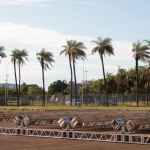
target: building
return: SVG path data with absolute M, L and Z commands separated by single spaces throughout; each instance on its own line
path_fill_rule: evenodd
M 5 87 L 6 84 L 7 88 L 11 89 L 15 89 L 16 88 L 16 84 L 6 83 L 8 84 L 4 83 L 0 83 L 0 87 Z
M 89 81 L 85 80 L 87 81 L 82 81 L 84 80 L 80 81 L 81 82 L 77 83 L 77 92 L 81 86 L 82 88 L 82 85 L 86 86 L 84 85 L 89 86 L 90 85 Z M 75 84 L 73 80 L 72 82 L 72 93 L 75 94 L 75 85 L 74 87 Z M 68 84 L 67 82 L 68 87 L 70 87 L 71 86 L 71 82 L 70 80 Z

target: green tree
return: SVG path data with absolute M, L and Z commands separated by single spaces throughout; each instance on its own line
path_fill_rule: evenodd
M 52 67 L 52 62 L 55 62 L 53 58 L 53 53 L 51 52 L 46 52 L 45 49 L 42 49 L 40 53 L 36 53 L 37 57 L 37 58 L 39 61 L 41 65 L 42 69 L 42 74 L 43 88 L 43 104 L 41 105 L 45 106 L 45 85 L 44 74 L 44 70 L 47 71 L 45 70 L 50 69 L 49 67 L 49 63 Z
M 114 49 L 111 42 L 112 40 L 109 38 L 102 39 L 101 37 L 98 37 L 96 41 L 92 41 L 92 43 L 93 43 L 97 46 L 93 48 L 92 53 L 92 54 L 97 53 L 99 54 L 101 60 L 103 73 L 104 84 L 105 86 L 105 90 L 107 102 L 107 108 L 108 106 L 108 101 L 107 88 L 105 76 L 105 72 L 104 65 L 103 56 L 106 56 L 106 54 L 109 56 L 114 55 Z
M 122 68 L 118 68 L 118 71 L 116 75 L 117 91 L 117 96 L 120 92 L 120 88 L 123 89 L 124 89 L 125 85 L 126 73 L 126 69 Z M 124 91 L 121 91 L 121 93 L 124 93 Z
M 145 94 L 146 92 L 146 104 L 148 107 L 149 103 L 149 96 L 150 82 L 150 67 L 146 67 L 148 68 L 144 68 L 146 69 L 144 73 L 143 71 L 143 81 L 144 87 L 142 88 L 146 90 Z
M 90 83 L 91 84 L 90 87 L 90 92 L 93 93 L 101 93 L 102 92 L 101 89 L 101 84 L 102 84 L 104 83 L 101 83 L 104 81 L 101 79 L 97 79 L 99 80 L 91 80 Z M 105 89 L 104 85 L 103 85 L 104 89 Z M 102 81 L 102 82 L 101 82 L 101 81 Z
M 16 85 L 17 97 L 17 104 L 19 107 L 19 99 L 18 86 L 17 81 L 16 68 L 16 62 L 18 55 L 17 51 L 15 48 L 13 51 L 12 49 L 12 54 L 10 55 L 11 57 L 11 62 L 13 63 L 14 67 L 15 83 Z
M 26 95 L 28 90 L 28 86 L 30 85 L 27 85 L 24 81 L 20 86 L 20 92 L 22 95 Z
M 64 91 L 67 87 L 67 84 L 66 84 L 60 80 L 58 80 L 56 81 L 49 85 L 51 86 L 48 86 L 48 94 L 52 95 L 56 93 L 54 92 L 60 92 L 64 93 Z
M 70 93 L 70 89 L 68 85 L 64 91 L 63 90 L 64 94 L 65 95 L 69 95 Z
M 11 95 L 16 95 L 17 93 L 16 94 L 16 89 L 10 89 L 9 87 L 8 91 L 8 95 L 13 96 Z M 0 87 L 0 95 L 5 95 L 5 87 Z
M 42 87 L 37 86 L 39 85 L 34 84 L 33 85 L 29 85 L 28 88 L 27 94 L 30 95 L 35 95 L 33 96 L 41 95 L 43 92 Z
M 139 60 L 143 62 L 149 62 L 150 56 L 149 47 L 146 45 L 142 45 L 142 44 L 139 39 L 136 43 L 133 43 L 133 46 L 132 51 L 134 54 L 133 56 L 135 60 L 136 70 L 136 97 L 137 107 L 139 104 L 139 94 L 138 96 L 139 92 L 139 82 L 138 67 L 138 62 Z
M 12 96 L 10 95 L 16 95 L 17 94 L 16 89 L 10 89 L 9 87 L 8 91 L 8 95 Z
M 5 95 L 5 87 L 0 87 L 0 95 Z
M 90 92 L 90 86 L 84 86 L 82 87 L 80 87 L 78 91 L 79 94 L 82 94 L 82 89 L 83 87 L 83 93 L 89 94 Z
M 135 69 L 131 68 L 126 72 L 126 77 L 125 81 L 126 87 L 127 92 L 125 93 L 130 93 L 128 94 L 134 93 L 135 85 L 136 77 L 136 73 Z
M 107 87 L 107 90 L 108 94 L 116 93 L 116 89 L 117 85 L 116 86 L 115 76 L 111 73 L 106 72 L 106 79 L 107 85 L 106 83 Z

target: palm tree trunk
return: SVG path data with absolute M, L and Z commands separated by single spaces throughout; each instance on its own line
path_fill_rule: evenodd
M 19 101 L 18 88 L 17 81 L 16 68 L 16 59 L 14 59 L 14 68 L 15 80 L 16 85 L 17 97 L 17 104 L 19 107 Z
M 45 86 L 44 73 L 44 66 L 43 57 L 41 61 L 42 65 L 42 74 L 43 86 L 43 104 L 41 105 L 45 106 Z
M 20 101 L 20 86 L 21 78 L 20 67 L 20 63 L 19 66 L 19 88 L 18 95 Z
M 71 75 L 71 81 L 70 94 L 70 103 L 72 107 L 72 69 L 71 60 L 71 56 L 69 54 L 69 62 Z
M 117 102 L 119 99 L 119 82 L 117 82 Z
M 136 57 L 136 80 L 137 84 L 136 89 L 136 98 L 137 106 L 139 106 L 139 94 L 138 96 L 139 92 L 139 88 L 138 90 L 139 83 L 138 76 L 138 59 Z
M 103 59 L 103 55 L 100 54 L 101 61 L 102 63 L 103 75 L 105 87 L 105 92 L 106 96 L 107 108 L 108 106 L 108 98 L 107 89 L 107 85 L 105 76 L 105 72 Z
M 147 104 L 146 105 L 148 106 L 149 94 L 149 86 L 150 80 L 148 76 L 148 81 L 147 94 Z
M 77 94 L 77 89 L 76 76 L 75 65 L 75 61 L 73 57 L 73 66 L 74 74 L 75 86 L 75 105 L 76 107 Z

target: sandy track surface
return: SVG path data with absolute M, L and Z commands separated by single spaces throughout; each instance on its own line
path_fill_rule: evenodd
M 75 140 L 61 139 L 45 138 L 35 137 L 19 136 L 1 135 L 0 136 L 0 150 L 150 150 L 150 145 L 142 145 L 134 144 L 116 143 L 105 142 L 91 141 Z M 11 121 L 7 121 L 9 122 L 0 122 L 0 126 L 3 127 L 15 127 L 14 123 Z M 39 125 L 41 126 L 36 126 L 36 128 L 50 128 L 50 126 L 48 125 Z M 53 125 L 51 125 L 51 128 L 56 128 L 56 126 L 53 127 Z M 59 129 L 58 125 L 57 126 Z
M 148 150 L 150 149 L 150 145 L 143 145 L 133 144 L 115 143 L 102 142 L 90 141 L 74 140 L 58 139 L 46 138 L 30 137 L 18 136 L 0 135 L 0 150 Z

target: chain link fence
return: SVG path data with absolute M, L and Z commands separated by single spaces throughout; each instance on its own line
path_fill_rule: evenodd
M 132 106 L 136 106 L 136 94 L 108 94 L 108 104 L 111 105 L 121 105 L 119 106 L 125 105 Z M 75 101 L 80 102 L 77 104 L 90 105 L 106 105 L 106 95 L 104 94 L 89 94 L 85 95 L 78 95 L 77 100 Z M 45 105 L 66 105 L 66 101 L 70 101 L 70 95 L 46 95 L 45 98 Z M 36 96 L 34 95 L 26 95 L 24 96 L 20 96 L 20 99 L 19 104 L 22 105 L 42 106 L 43 100 L 43 96 L 41 95 Z M 4 96 L 0 96 L 0 105 L 5 105 L 5 100 L 8 106 L 13 106 L 17 105 L 17 97 L 15 96 L 10 96 L 6 97 Z M 139 94 L 139 106 L 146 106 L 147 100 L 147 95 L 145 94 Z M 73 102 L 75 99 L 75 95 L 73 95 Z

